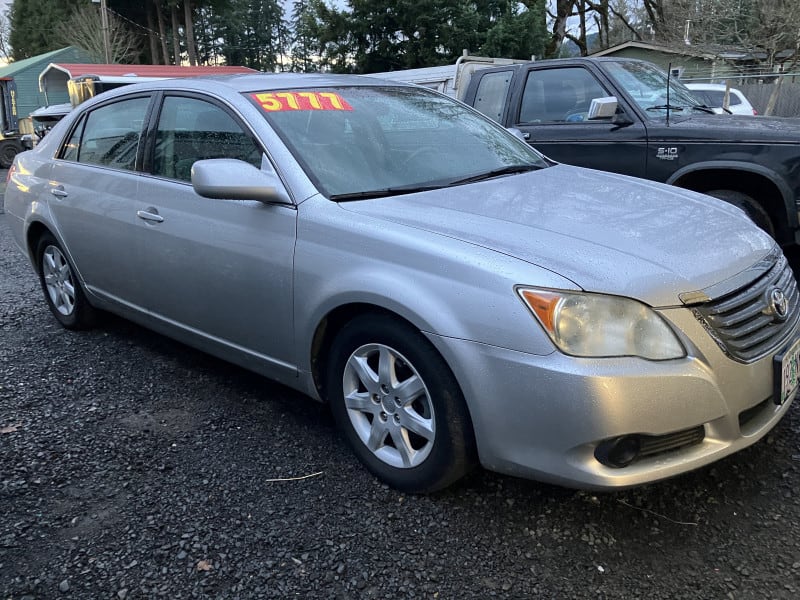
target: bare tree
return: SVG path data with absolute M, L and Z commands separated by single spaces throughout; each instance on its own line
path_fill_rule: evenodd
M 0 14 L 0 59 L 7 61 L 10 56 L 8 40 L 9 40 L 10 28 L 9 20 L 5 14 Z
M 554 57 L 558 55 L 563 41 L 567 34 L 567 21 L 571 15 L 572 17 L 575 0 L 556 0 L 555 5 L 555 12 L 551 12 L 548 7 L 548 15 L 552 21 L 551 36 L 545 52 L 546 57 Z
M 60 23 L 56 28 L 54 35 L 64 46 L 73 45 L 82 49 L 99 62 L 105 62 L 105 52 L 101 14 L 96 6 L 89 4 L 77 8 L 67 20 Z M 112 63 L 129 63 L 136 59 L 139 53 L 139 38 L 128 29 L 124 22 L 112 14 L 108 14 L 109 32 L 110 59 Z

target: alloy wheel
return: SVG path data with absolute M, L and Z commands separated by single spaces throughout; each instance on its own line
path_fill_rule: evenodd
M 68 262 L 58 247 L 49 244 L 45 249 L 42 255 L 42 271 L 47 292 L 53 305 L 58 312 L 65 316 L 71 315 L 75 308 L 76 297 L 75 292 L 75 282 Z
M 343 376 L 343 394 L 349 419 L 360 440 L 376 458 L 389 465 L 398 468 L 413 468 L 423 463 L 434 446 L 436 426 L 434 410 L 429 393 L 424 382 L 415 368 L 404 356 L 392 348 L 382 344 L 366 344 L 356 349 L 347 360 Z

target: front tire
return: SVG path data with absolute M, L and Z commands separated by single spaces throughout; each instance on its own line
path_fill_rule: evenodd
M 41 285 L 48 306 L 53 314 L 63 327 L 74 330 L 87 329 L 93 325 L 95 318 L 95 309 L 88 303 L 75 271 L 62 248 L 53 236 L 47 232 L 40 238 L 37 245 L 36 256 L 38 271 Z
M 452 372 L 436 350 L 424 336 L 407 324 L 379 315 L 364 315 L 346 324 L 333 342 L 327 377 L 327 394 L 335 420 L 360 461 L 375 475 L 397 489 L 412 493 L 428 493 L 444 488 L 465 475 L 475 463 L 474 435 L 462 392 Z

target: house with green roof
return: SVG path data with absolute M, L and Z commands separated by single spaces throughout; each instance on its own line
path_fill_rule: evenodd
M 46 100 L 39 88 L 39 75 L 52 61 L 93 62 L 90 56 L 82 50 L 72 46 L 14 62 L 0 68 L 0 168 L 9 168 L 16 154 L 22 149 L 20 134 L 33 134 L 33 126 L 29 114 L 49 101 L 51 103 L 68 102 L 68 96 L 65 89 L 61 95 L 55 93 Z
M 14 120 L 26 118 L 34 110 L 44 105 L 46 101 L 44 95 L 39 89 L 39 75 L 51 62 L 71 62 L 90 63 L 94 62 L 86 52 L 78 48 L 70 46 L 26 59 L 15 61 L 0 69 L 0 88 L 3 92 L 2 113 L 4 131 L 18 128 L 12 126 Z M 56 103 L 69 102 L 65 89 L 62 98 L 52 94 L 48 99 L 51 104 Z

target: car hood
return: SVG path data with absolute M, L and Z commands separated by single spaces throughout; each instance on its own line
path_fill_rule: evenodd
M 416 194 L 342 203 L 344 210 L 442 235 L 499 252 L 558 273 L 585 290 L 628 296 L 658 307 L 678 305 L 680 293 L 700 290 L 730 278 L 762 259 L 774 246 L 773 240 L 750 222 L 739 209 L 706 196 L 643 180 L 564 165 L 559 165 L 534 172 Z M 535 285 L 537 281 L 521 281 L 517 283 Z
M 759 143 L 782 144 L 800 144 L 800 118 L 791 118 L 722 114 L 724 115 L 696 114 L 689 116 L 672 113 L 668 127 L 663 120 L 648 122 L 648 134 L 654 141 L 681 138 L 696 140 L 708 140 L 717 143 Z

